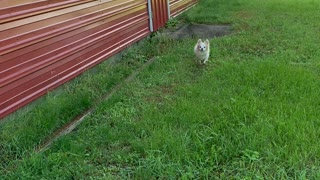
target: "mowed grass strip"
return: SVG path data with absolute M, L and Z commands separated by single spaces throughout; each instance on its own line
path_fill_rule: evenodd
M 72 133 L 60 139 L 45 153 L 25 155 L 20 152 L 21 161 L 15 161 L 13 156 L 7 156 L 14 161 L 1 170 L 1 175 L 5 178 L 23 178 L 38 179 L 42 178 L 73 179 L 91 178 L 96 179 L 313 179 L 320 179 L 320 164 L 317 160 L 320 155 L 319 136 L 320 94 L 319 69 L 320 55 L 318 34 L 320 25 L 320 2 L 309 0 L 303 1 L 295 0 L 271 1 L 247 0 L 230 1 L 214 0 L 201 0 L 198 5 L 181 16 L 179 20 L 195 23 L 231 23 L 234 29 L 234 35 L 211 40 L 212 51 L 210 64 L 206 67 L 197 66 L 194 62 L 193 47 L 196 40 L 189 39 L 178 41 L 170 40 L 163 37 L 155 37 L 152 41 L 151 47 L 153 54 L 159 55 L 158 59 L 134 81 L 123 88 L 111 99 L 98 105 L 96 112 L 91 115 Z M 12 138 L 8 135 L 4 141 L 18 149 L 26 146 L 16 138 L 18 133 L 30 133 L 22 129 L 17 133 L 7 130 L 20 122 L 16 120 L 2 125 L 2 132 L 12 132 Z M 91 75 L 88 81 L 94 83 L 95 75 Z M 84 86 L 83 81 L 77 81 L 78 87 Z M 7 147 L 5 154 L 10 152 Z

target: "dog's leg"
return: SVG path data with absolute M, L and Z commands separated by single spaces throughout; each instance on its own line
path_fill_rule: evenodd
M 208 58 L 206 58 L 203 62 L 203 64 L 206 64 L 208 62 Z

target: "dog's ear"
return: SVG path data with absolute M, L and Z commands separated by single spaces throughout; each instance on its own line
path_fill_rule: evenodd
M 200 38 L 197 43 L 198 44 L 202 43 L 202 40 Z
M 207 39 L 206 38 L 205 43 L 208 47 L 210 44 L 209 40 Z

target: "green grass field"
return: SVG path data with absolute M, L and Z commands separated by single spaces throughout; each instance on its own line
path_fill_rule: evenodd
M 195 64 L 193 50 L 196 39 L 188 39 L 175 41 L 159 35 L 144 40 L 117 57 L 116 63 L 105 62 L 15 114 L 0 124 L 0 179 L 320 179 L 320 127 L 320 20 L 320 0 L 228 0 L 200 0 L 199 4 L 180 16 L 177 20 L 189 23 L 232 24 L 234 34 L 224 37 L 211 39 L 211 56 L 209 65 L 202 67 Z M 47 139 L 50 134 L 76 116 L 93 106 L 97 108 L 76 130 L 54 142 L 48 150 L 37 154 L 34 149 Z M 96 105 L 94 102 L 123 80 L 152 56 L 157 56 L 156 61 L 133 80 L 122 88 L 109 100 Z

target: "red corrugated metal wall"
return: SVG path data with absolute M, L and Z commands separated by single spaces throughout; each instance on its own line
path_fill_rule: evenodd
M 152 9 L 153 15 L 152 13 L 153 25 L 153 30 L 156 31 L 160 29 L 161 27 L 165 26 L 165 25 L 169 18 L 168 15 L 168 5 L 167 0 L 153 0 L 152 3 Z
M 149 27 L 148 0 L 32 0 L 3 0 L 0 4 L 0 119 L 51 90 L 68 81 L 114 54 L 125 48 L 129 45 L 145 37 L 150 33 Z M 152 18 L 154 30 L 158 30 L 160 27 L 164 26 L 168 19 L 168 0 L 151 0 L 152 4 Z M 196 0 L 170 0 L 170 12 L 172 16 L 175 16 L 198 1 Z
M 141 39 L 150 33 L 148 21 L 147 0 L 52 0 L 48 1 L 38 0 L 6 0 L 0 2 L 0 118 L 5 116 L 49 91 L 78 75 L 89 68 L 95 65 L 128 46 L 128 45 Z
M 171 17 L 175 17 L 187 9 L 194 5 L 199 1 L 197 0 L 170 0 L 170 11 Z

